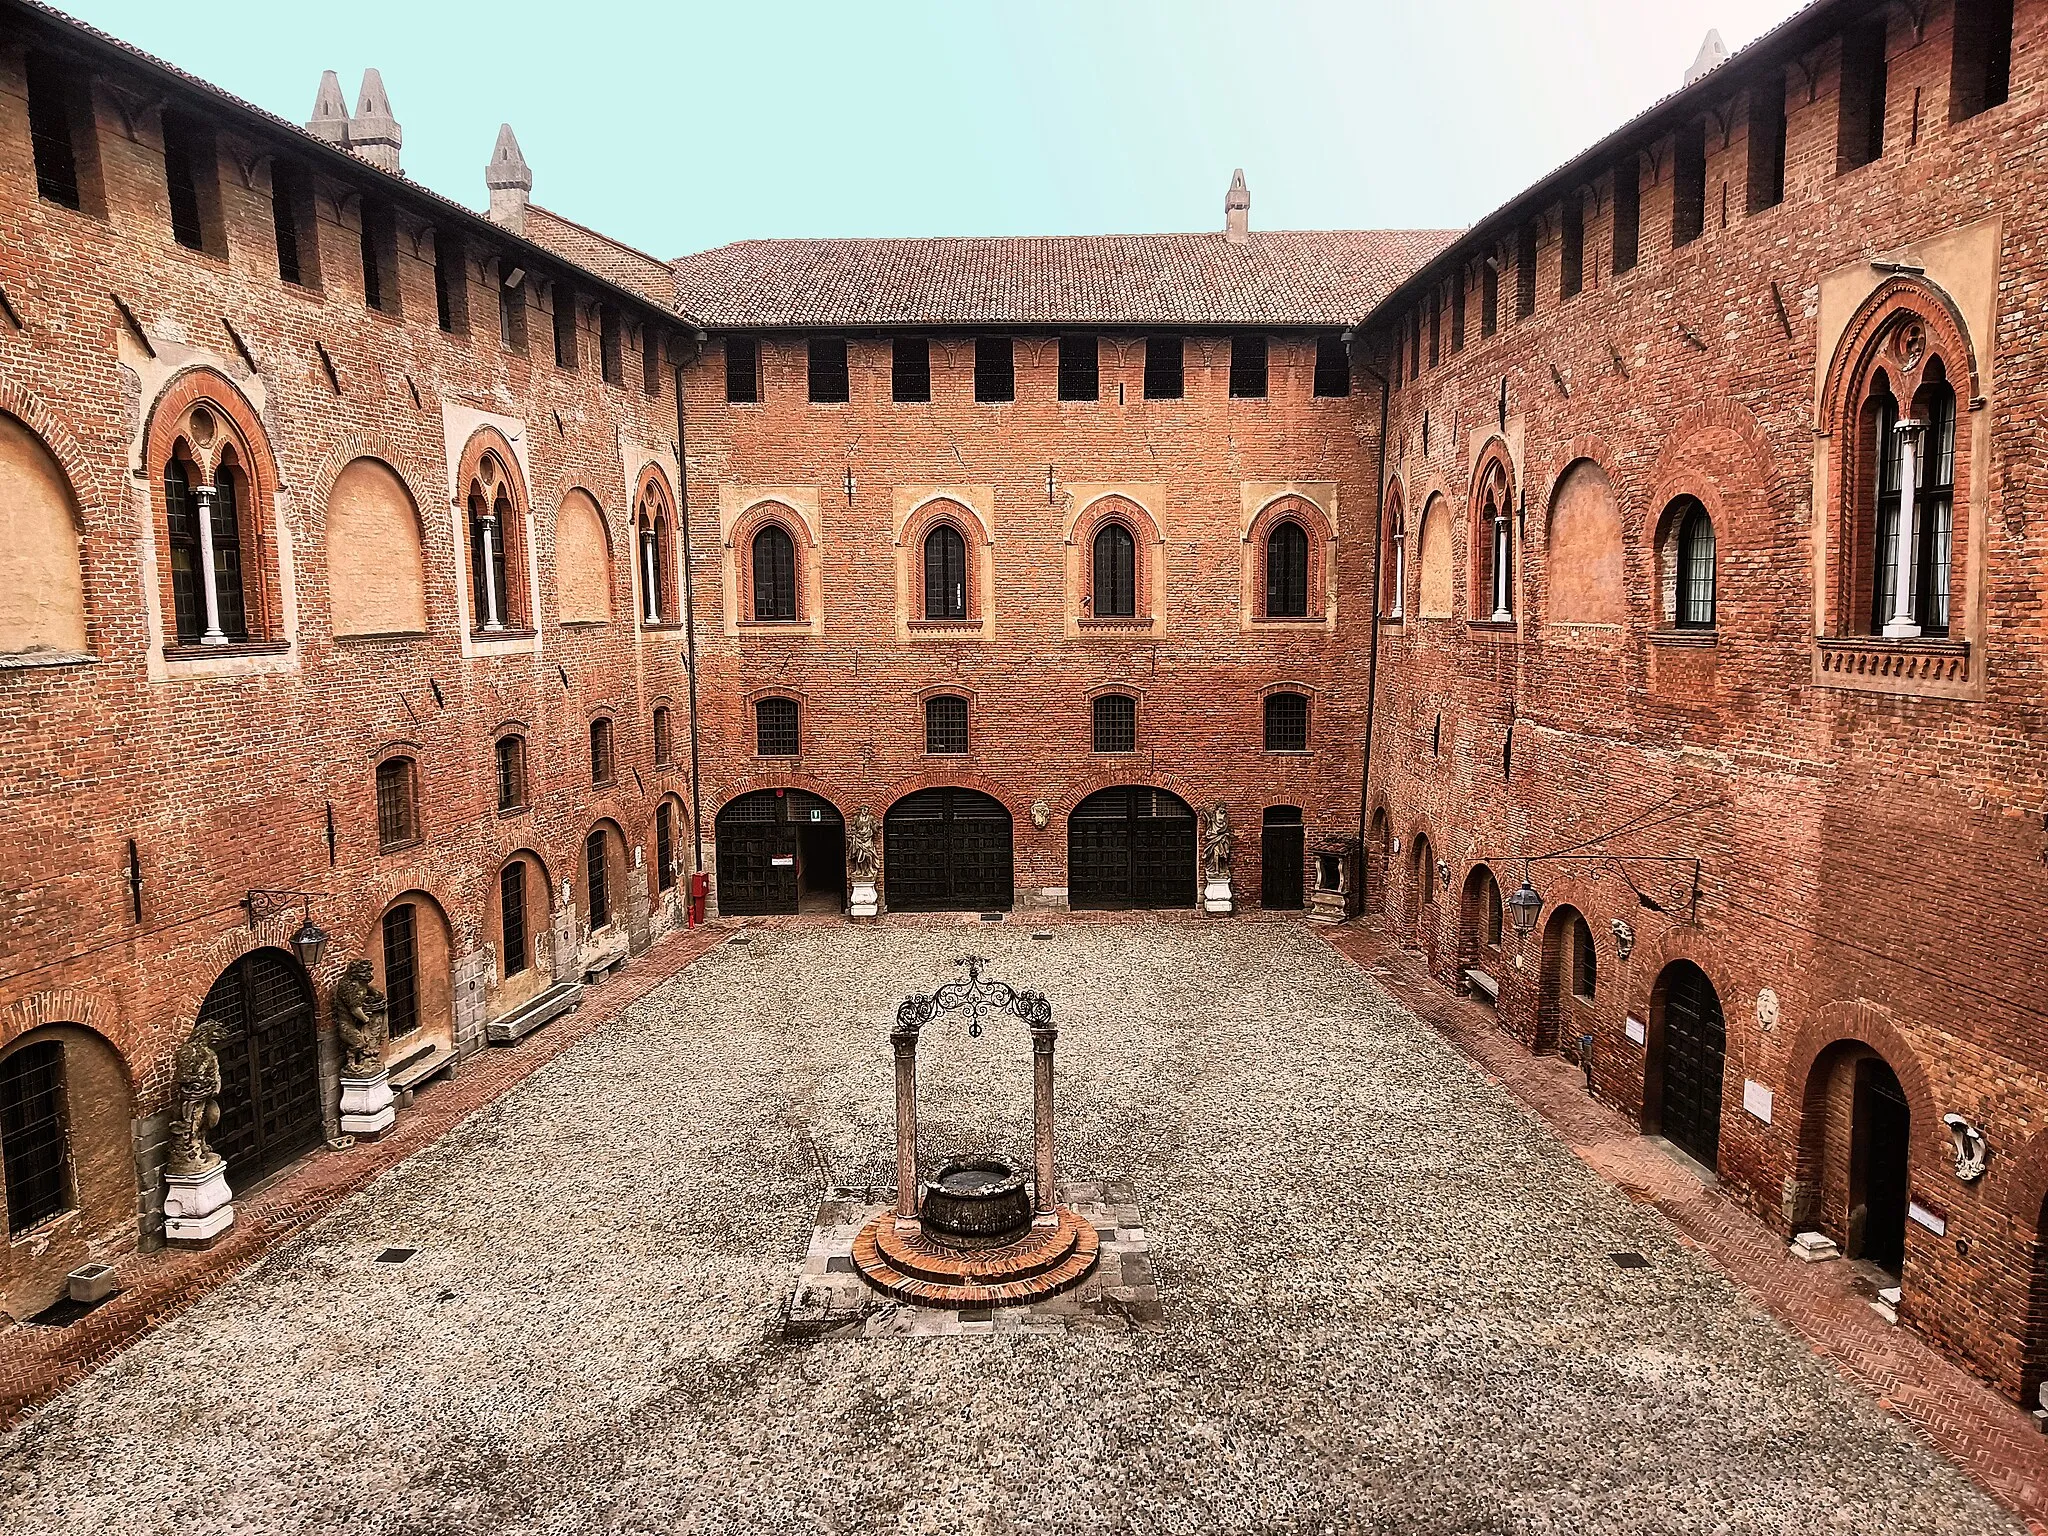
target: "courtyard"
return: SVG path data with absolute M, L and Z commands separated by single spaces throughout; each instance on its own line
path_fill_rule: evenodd
M 1979 1491 L 1747 1298 L 1658 1214 L 1608 1184 L 1373 980 L 1301 925 L 1137 919 L 1031 927 L 767 925 L 723 945 L 0 1439 L 0 1526 L 24 1532 L 890 1531 L 1999 1532 L 2017 1529 Z M 1046 991 L 1056 1010 L 1061 1175 L 1118 1191 L 1140 1228 L 1157 1307 L 1080 1310 L 1061 1329 L 1025 1328 L 999 1312 L 940 1338 L 848 1328 L 794 1338 L 784 1328 L 822 1204 L 886 1200 L 894 1181 L 888 1029 L 901 998 L 946 980 L 971 948 L 1001 980 Z M 929 1029 L 920 1062 L 925 1159 L 991 1145 L 1022 1157 L 1030 1124 L 1029 1043 L 1013 1019 L 973 1041 L 959 1025 Z

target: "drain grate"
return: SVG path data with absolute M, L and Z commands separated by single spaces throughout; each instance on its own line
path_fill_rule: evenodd
M 417 1250 L 410 1247 L 387 1247 L 377 1257 L 376 1262 L 384 1264 L 402 1264 L 414 1256 Z
M 1612 1262 L 1620 1269 L 1641 1269 L 1649 1267 L 1649 1260 L 1639 1253 L 1633 1252 L 1615 1252 L 1610 1255 Z
M 982 922 L 992 922 L 999 923 L 1005 920 L 1005 914 L 998 912 L 984 912 L 979 915 Z
M 1032 940 L 1047 941 L 1051 940 L 1054 936 L 1052 932 L 1044 930 L 1033 931 L 1031 935 Z
M 746 933 L 739 933 L 730 936 L 726 942 L 729 945 L 745 946 L 751 943 L 751 935 Z

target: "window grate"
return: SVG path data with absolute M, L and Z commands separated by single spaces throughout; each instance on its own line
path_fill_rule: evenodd
M 725 359 L 726 398 L 729 403 L 759 403 L 761 396 L 758 340 L 752 337 L 728 336 L 724 342 Z
M 965 755 L 969 746 L 968 723 L 968 700 L 953 695 L 930 698 L 925 703 L 926 749 L 929 755 Z
M 1598 961 L 1590 927 L 1582 918 L 1576 918 L 1573 927 L 1573 992 L 1577 996 L 1590 1002 L 1596 994 Z
M 609 718 L 599 717 L 590 723 L 590 763 L 593 784 L 606 784 L 612 782 L 615 775 L 613 723 Z
M 656 809 L 656 876 L 658 889 L 665 892 L 673 888 L 676 880 L 675 858 L 673 840 L 673 807 L 665 800 Z
M 929 340 L 921 337 L 900 337 L 895 339 L 892 349 L 892 399 L 898 403 L 929 403 L 932 397 Z
M 1704 507 L 1696 504 L 1686 515 L 1680 529 L 1678 553 L 1678 593 L 1676 623 L 1680 628 L 1709 629 L 1714 628 L 1716 601 L 1715 537 L 1711 520 Z
M 1135 750 L 1135 726 L 1136 700 L 1131 696 L 1119 694 L 1104 694 L 1093 700 L 1093 750 L 1099 753 L 1127 753 Z
M 975 339 L 975 400 L 984 403 L 1003 403 L 1012 401 L 1015 397 L 1014 348 L 1010 337 L 983 337 Z
M 528 967 L 526 905 L 526 868 L 524 860 L 515 858 L 504 866 L 500 878 L 500 894 L 502 945 L 500 960 L 502 974 L 508 978 L 524 972 Z
M 1130 531 L 1120 523 L 1112 522 L 1102 527 L 1093 540 L 1091 609 L 1094 616 L 1100 618 L 1135 618 L 1135 541 Z
M 1176 334 L 1147 336 L 1143 392 L 1146 399 L 1181 399 L 1184 394 L 1184 340 Z
M 850 398 L 850 384 L 847 341 L 839 337 L 814 337 L 809 340 L 808 392 L 811 403 L 846 403 Z
M 411 758 L 394 758 L 379 765 L 376 770 L 375 785 L 378 830 L 380 849 L 387 850 L 404 846 L 417 840 L 414 785 L 414 764 Z
M 1100 396 L 1099 365 L 1099 340 L 1094 334 L 1062 335 L 1059 340 L 1058 377 L 1058 398 L 1064 401 L 1098 401 Z
M 196 251 L 205 249 L 205 232 L 199 187 L 200 162 L 206 149 L 201 131 L 178 114 L 167 111 L 163 116 L 163 132 L 166 182 L 173 234 L 177 243 Z
M 1309 543 L 1306 532 L 1299 523 L 1287 519 L 1277 524 L 1268 537 L 1266 549 L 1266 616 L 1270 618 L 1304 618 L 1308 616 L 1309 593 L 1308 569 Z
M 1349 396 L 1352 385 L 1349 352 L 1341 336 L 1325 335 L 1318 338 L 1313 381 L 1313 396 L 1326 398 Z
M 11 1234 L 23 1233 L 70 1207 L 72 1202 L 69 1149 L 65 1117 L 62 1044 L 52 1040 L 21 1047 L 0 1063 L 0 1156 L 3 1160 Z
M 420 1024 L 416 908 L 415 903 L 403 902 L 387 910 L 382 921 L 384 984 L 388 1007 L 389 1033 L 394 1038 L 417 1030 Z
M 1231 338 L 1229 393 L 1234 398 L 1265 398 L 1268 388 L 1268 339 L 1261 335 L 1236 335 Z
M 39 197 L 78 210 L 82 204 L 76 147 L 72 130 L 73 89 L 69 80 L 55 71 L 47 60 L 32 53 L 26 61 L 30 135 Z
M 967 618 L 966 587 L 966 545 L 961 533 L 951 525 L 942 523 L 932 529 L 924 541 L 924 618 L 933 621 L 963 621 Z
M 797 704 L 793 699 L 762 699 L 756 703 L 757 736 L 757 752 L 763 756 L 795 756 L 799 754 L 799 713 Z
M 754 610 L 755 621 L 791 622 L 797 619 L 794 543 L 788 531 L 771 523 L 757 533 L 751 545 Z
M 501 812 L 521 809 L 526 804 L 526 772 L 525 743 L 523 737 L 514 735 L 501 738 L 496 745 L 498 792 L 498 807 Z
M 176 635 L 179 644 L 196 644 L 204 632 L 204 604 L 198 523 L 197 500 L 192 493 L 190 469 L 184 460 L 173 458 L 165 466 L 163 484 L 168 542 L 170 550 Z
M 607 926 L 611 920 L 608 881 L 606 835 L 601 827 L 587 836 L 585 852 L 589 926 L 593 931 Z
M 1309 731 L 1309 699 L 1307 695 L 1293 692 L 1279 692 L 1267 696 L 1264 702 L 1264 745 L 1266 751 L 1295 752 L 1307 750 Z

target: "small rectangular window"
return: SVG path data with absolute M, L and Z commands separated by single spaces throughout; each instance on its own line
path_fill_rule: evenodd
M 756 705 L 757 727 L 757 752 L 763 756 L 797 756 L 800 745 L 798 705 L 795 700 L 776 698 L 759 700 Z
M 2013 33 L 2013 0 L 1956 0 L 1950 98 L 1950 121 L 1959 122 L 2005 102 L 2009 99 Z
M 273 221 L 280 279 L 291 284 L 302 284 L 301 239 L 297 203 L 294 193 L 295 172 L 289 163 L 280 159 L 273 161 L 271 176 Z
M 45 200 L 78 210 L 98 212 L 96 151 L 89 88 L 45 56 L 31 53 L 27 58 L 28 116 L 38 195 Z
M 394 758 L 379 765 L 375 775 L 376 805 L 380 849 L 388 850 L 405 846 L 417 840 L 418 836 L 413 760 L 409 758 Z
M 1640 166 L 1638 157 L 1632 153 L 1623 156 L 1614 167 L 1612 267 L 1615 274 L 1631 270 L 1639 260 L 1640 214 Z
M 1093 751 L 1100 753 L 1127 753 L 1135 750 L 1135 701 L 1131 696 L 1120 694 L 1104 694 L 1093 700 Z
M 664 335 L 662 328 L 650 322 L 641 326 L 641 353 L 643 369 L 643 392 L 650 397 L 661 394 Z
M 808 398 L 813 403 L 847 403 L 850 398 L 850 382 L 847 341 L 842 337 L 812 337 L 808 344 Z
M 1753 215 L 1780 204 L 1784 196 L 1785 168 L 1785 98 L 1783 74 L 1774 70 L 1758 81 L 1751 89 L 1748 116 L 1747 179 L 1746 210 Z
M 1526 223 L 1519 229 L 1517 237 L 1517 277 L 1516 310 L 1518 319 L 1525 319 L 1535 315 L 1537 299 L 1536 289 L 1538 244 L 1538 232 L 1534 223 Z
M 162 115 L 166 182 L 174 239 L 186 248 L 225 257 L 225 247 L 220 235 L 217 156 L 211 133 L 204 123 L 167 108 Z
M 527 305 L 522 271 L 515 267 L 507 270 L 501 260 L 498 291 L 501 345 L 509 352 L 524 353 L 527 347 Z
M 469 328 L 466 248 L 460 238 L 437 230 L 434 242 L 434 274 L 438 326 L 444 333 L 466 335 Z
M 556 281 L 552 287 L 554 356 L 557 367 L 573 371 L 579 366 L 578 325 L 578 295 L 567 283 Z
M 1700 237 L 1704 227 L 1706 163 L 1705 130 L 1703 121 L 1695 120 L 1679 127 L 1674 136 L 1673 191 L 1671 242 L 1674 250 Z
M 615 306 L 606 304 L 599 306 L 600 347 L 600 372 L 604 383 L 621 387 L 624 381 L 623 344 L 623 320 Z
M 1184 394 L 1184 339 L 1177 335 L 1154 335 L 1146 337 L 1146 346 L 1143 394 L 1146 399 L 1181 399 Z
M 1068 335 L 1059 337 L 1058 380 L 1058 398 L 1067 401 L 1098 401 L 1100 397 L 1099 366 L 1099 340 L 1094 334 Z
M 360 243 L 365 302 L 370 309 L 393 316 L 402 313 L 397 276 L 396 224 L 390 209 L 366 198 L 360 204 Z
M 981 403 L 1000 403 L 1012 401 L 1015 396 L 1014 352 L 1011 338 L 982 336 L 975 339 L 974 398 Z
M 502 737 L 496 744 L 498 795 L 498 809 L 502 812 L 516 811 L 526 806 L 526 763 L 524 738 L 517 735 Z
M 1433 370 L 1441 361 L 1442 304 L 1440 291 L 1433 288 L 1428 297 L 1427 306 L 1428 365 Z
M 1313 396 L 1326 398 L 1345 397 L 1351 393 L 1351 374 L 1349 350 L 1341 335 L 1326 334 L 1318 337 L 1313 380 Z
M 600 717 L 590 723 L 590 762 L 592 783 L 599 785 L 613 782 L 615 777 L 615 764 L 613 746 L 613 726 L 610 718 Z
M 1233 398 L 1265 398 L 1268 388 L 1268 345 L 1266 336 L 1241 334 L 1231 336 L 1229 392 Z
M 1887 13 L 1881 10 L 1873 19 L 1843 34 L 1838 102 L 1837 172 L 1844 173 L 1881 158 L 1883 151 L 1887 85 Z
M 1582 291 L 1584 268 L 1584 207 L 1580 198 L 1574 193 L 1565 199 L 1562 211 L 1560 247 L 1560 300 L 1569 300 Z
M 1483 259 L 1481 270 L 1481 339 L 1492 337 L 1497 331 L 1499 312 L 1499 258 L 1496 252 Z
M 1467 289 L 1465 269 L 1461 266 L 1452 279 L 1451 288 L 1450 331 L 1450 350 L 1454 355 L 1462 351 L 1465 344 Z
M 1295 752 L 1308 750 L 1309 700 L 1307 695 L 1293 692 L 1279 692 L 1267 696 L 1264 702 L 1264 748 L 1270 752 Z
M 724 341 L 726 398 L 729 403 L 758 403 L 761 397 L 760 350 L 758 338 L 745 336 L 727 336 Z
M 671 761 L 673 748 L 671 728 L 671 715 L 668 706 L 655 706 L 652 716 L 654 760 L 657 766 L 663 766 Z
M 898 403 L 930 403 L 931 397 L 930 342 L 924 337 L 896 337 L 892 345 L 892 400 Z
M 936 755 L 962 755 L 968 752 L 968 701 L 958 696 L 942 696 L 926 700 L 926 753 Z

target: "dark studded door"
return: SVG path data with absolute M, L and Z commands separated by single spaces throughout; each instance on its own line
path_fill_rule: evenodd
M 1261 905 L 1268 910 L 1300 910 L 1304 904 L 1304 827 L 1300 808 L 1288 806 L 1269 807 L 1264 813 L 1261 842 Z
M 1851 1210 L 1861 1208 L 1860 1229 L 1852 1213 L 1851 1256 L 1865 1259 L 1892 1273 L 1902 1271 L 1909 1197 L 1910 1108 L 1897 1077 L 1881 1058 L 1869 1057 L 1857 1062 L 1853 1088 L 1851 1144 Z
M 1069 904 L 1076 909 L 1152 908 L 1192 907 L 1196 898 L 1196 830 L 1194 813 L 1174 795 L 1146 788 L 1119 787 L 1098 792 L 1079 804 L 1069 818 Z
M 761 791 L 738 797 L 718 814 L 715 831 L 718 879 L 717 904 L 720 915 L 748 916 L 798 912 L 797 826 L 783 818 L 783 797 L 772 791 Z
M 1012 819 L 1001 803 L 977 790 L 938 788 L 911 794 L 891 808 L 884 821 L 883 874 L 887 904 L 895 911 L 1008 910 L 1014 902 Z
M 214 1047 L 221 1066 L 220 1122 L 210 1140 L 226 1161 L 229 1185 L 241 1188 L 314 1145 L 322 1136 L 314 995 L 299 963 L 280 949 L 260 949 L 241 958 L 220 975 L 203 1002 L 198 1019 L 215 1027 Z
M 1688 962 L 1674 962 L 1665 980 L 1662 1043 L 1662 1134 L 1709 1168 L 1717 1167 L 1725 1046 L 1725 1026 L 1718 996 L 1705 974 Z

